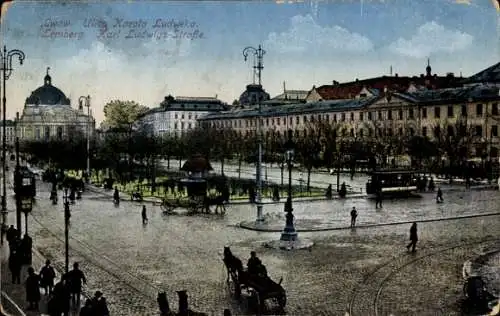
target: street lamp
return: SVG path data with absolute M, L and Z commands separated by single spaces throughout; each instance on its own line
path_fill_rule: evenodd
M 294 157 L 294 153 L 295 145 L 292 139 L 293 131 L 288 129 L 288 139 L 285 144 L 286 152 L 286 157 L 288 168 L 289 175 L 288 184 L 288 194 L 284 209 L 286 213 L 286 224 L 281 236 L 280 241 L 293 241 L 297 240 L 298 235 L 295 229 L 294 224 L 294 220 L 292 202 L 292 162 Z
M 25 54 L 20 50 L 15 49 L 8 52 L 5 45 L 3 49 L 3 53 L 4 54 L 0 53 L 0 57 L 2 62 L 1 69 L 3 72 L 3 80 L 2 113 L 3 118 L 2 135 L 2 193 L 1 202 L 2 224 L 2 229 L 6 229 L 7 216 L 8 210 L 7 212 L 6 173 L 6 82 L 9 78 L 13 70 L 12 65 L 12 60 L 14 56 L 17 56 L 20 64 L 22 65 L 25 58 Z M 20 213 L 17 214 L 18 229 L 20 232 Z M 1 242 L 3 245 L 3 234 L 1 234 Z
M 261 222 L 264 220 L 262 212 L 263 212 L 262 197 L 261 198 L 262 192 L 261 166 L 262 164 L 262 147 L 261 116 L 262 112 L 260 98 L 258 98 L 258 120 L 257 124 L 258 132 L 258 157 L 256 169 L 256 180 L 257 184 L 256 197 L 255 202 L 257 206 L 257 217 L 256 221 Z M 243 51 L 244 60 L 247 61 L 248 55 L 253 54 L 257 61 L 256 66 L 254 61 L 253 71 L 254 84 L 255 82 L 255 76 L 257 73 L 258 79 L 258 83 L 261 87 L 261 73 L 263 69 L 263 56 L 266 52 L 261 48 L 261 44 L 257 49 L 253 47 L 246 47 Z
M 83 104 L 85 101 L 85 105 L 87 108 L 87 118 L 86 135 L 87 140 L 86 144 L 87 148 L 87 159 L 86 164 L 87 178 L 86 180 L 88 184 L 90 177 L 90 97 L 89 95 L 87 96 L 80 96 L 79 101 L 80 108 L 83 108 Z
M 64 190 L 63 202 L 64 204 L 64 210 L 65 232 L 65 273 L 68 273 L 69 269 L 69 223 L 71 214 L 70 213 L 70 204 L 68 192 L 68 187 L 65 187 Z

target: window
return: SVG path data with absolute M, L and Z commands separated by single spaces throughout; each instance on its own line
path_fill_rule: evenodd
M 293 117 L 290 117 L 289 120 L 289 124 L 292 125 L 293 125 Z
M 401 120 L 403 119 L 403 110 L 398 110 L 398 119 Z
M 175 113 L 175 119 L 178 119 L 178 115 L 179 114 Z
M 62 140 L 63 136 L 63 128 L 60 126 L 58 126 L 57 129 L 57 138 L 58 140 Z
M 362 137 L 364 136 L 364 131 L 365 130 L 361 129 L 359 131 L 359 136 Z
M 389 136 L 393 136 L 393 130 L 391 129 L 387 129 L 387 135 Z
M 280 121 L 278 117 L 276 120 L 276 124 L 279 126 L 280 125 Z M 273 120 L 274 122 L 274 119 Z
M 269 126 L 269 118 L 266 118 L 266 126 Z
M 454 117 L 454 111 L 453 106 L 448 106 L 447 109 L 447 116 L 450 118 Z
M 311 115 L 310 117 L 310 121 L 313 122 L 315 121 L 315 119 L 314 115 Z
M 337 122 L 337 116 L 335 113 L 333 116 L 333 121 L 336 122 Z
M 378 119 L 381 120 L 383 119 L 382 111 L 378 111 Z
M 467 105 L 462 105 L 461 108 L 461 116 L 467 117 L 466 116 L 468 115 L 467 110 Z
M 45 126 L 44 129 L 44 136 L 45 140 L 48 140 L 50 137 L 50 128 L 49 126 Z
M 409 119 L 414 119 L 414 113 L 413 109 L 409 109 Z
M 307 123 L 307 116 L 304 115 L 303 118 L 303 124 Z
M 440 118 L 441 116 L 441 114 L 440 107 L 435 107 L 434 110 L 434 114 L 435 118 Z
M 35 137 L 36 139 L 40 139 L 40 128 L 38 127 L 36 127 L 35 132 Z
M 182 114 L 181 117 L 181 119 L 184 119 L 184 114 Z
M 476 107 L 476 116 L 483 116 L 483 104 L 477 104 Z
M 494 116 L 498 116 L 499 114 L 499 110 L 498 103 L 493 103 L 492 105 L 491 112 L 493 113 L 490 113 Z
M 341 121 L 345 121 L 346 118 L 345 113 L 342 113 L 341 116 Z
M 191 129 L 192 128 L 192 124 L 190 123 L 188 123 L 188 128 Z
M 410 128 L 409 131 L 410 136 L 414 136 L 415 135 L 415 131 L 414 128 Z
M 368 120 L 372 120 L 372 112 L 368 112 Z
M 403 135 L 403 128 L 398 128 L 398 135 L 401 135 L 399 136 Z
M 475 135 L 479 137 L 482 137 L 483 135 L 483 130 L 481 125 L 476 125 L 475 128 Z
M 353 121 L 354 121 L 354 113 L 350 113 L 350 120 Z
M 427 137 L 427 127 L 422 127 L 422 135 L 423 137 Z
M 178 129 L 178 124 L 176 121 L 174 124 L 174 129 Z
M 331 119 L 330 118 L 329 114 L 327 114 L 325 115 L 325 119 L 327 122 Z
M 190 119 L 191 121 L 192 117 L 191 113 L 190 112 L 188 115 L 188 119 Z
M 392 116 L 392 110 L 389 110 L 388 113 L 388 120 L 392 120 L 393 119 Z
M 354 137 L 354 128 L 351 128 L 350 131 L 350 136 L 353 137 Z
M 296 123 L 297 125 L 300 124 L 300 120 L 299 116 L 296 116 Z
M 364 117 L 364 113 L 362 112 L 360 112 L 359 115 L 359 120 L 362 121 L 363 121 Z
M 494 137 L 498 137 L 498 127 L 497 125 L 493 125 L 492 127 L 491 125 L 491 136 Z
M 427 109 L 426 108 L 422 108 L 422 118 L 427 118 Z
M 370 127 L 368 130 L 368 136 L 371 137 L 373 135 L 373 131 Z

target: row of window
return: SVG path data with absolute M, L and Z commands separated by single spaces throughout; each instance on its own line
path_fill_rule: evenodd
M 400 127 L 395 131 L 389 128 L 378 128 L 374 129 L 370 128 L 366 129 L 358 129 L 350 128 L 349 130 L 345 128 L 341 130 L 340 134 L 344 137 L 348 136 L 353 137 L 363 137 L 367 136 L 369 137 L 376 136 L 374 137 L 385 136 L 401 136 L 405 135 L 405 129 L 406 131 L 406 135 L 411 136 L 415 136 L 416 132 L 414 128 L 410 128 L 404 129 Z M 287 131 L 266 131 L 266 137 L 277 136 L 287 138 Z M 477 125 L 473 127 L 474 135 L 480 137 L 487 136 L 483 134 L 483 126 Z M 490 131 L 490 137 L 498 137 L 498 125 L 492 125 Z M 454 136 L 456 132 L 454 126 L 447 126 L 447 136 Z M 441 134 L 441 128 L 438 126 L 433 129 L 433 136 L 438 138 Z M 422 127 L 422 136 L 426 137 L 430 136 L 428 127 Z M 301 133 L 306 137 L 308 132 L 307 130 L 298 131 L 300 130 L 295 130 L 295 136 L 299 137 Z M 256 135 L 256 131 L 246 131 L 246 135 Z
M 180 129 L 183 130 L 185 129 L 185 122 L 180 122 Z M 188 123 L 187 125 L 187 129 L 192 129 L 193 127 L 192 123 Z M 178 122 L 175 122 L 174 125 L 174 129 L 177 130 L 179 126 Z
M 190 120 L 194 118 L 194 119 L 198 119 L 198 115 L 197 114 L 193 115 L 190 113 L 189 112 L 187 116 L 189 120 Z M 180 115 L 181 119 L 185 119 L 185 114 L 183 113 Z M 175 119 L 178 119 L 179 117 L 179 116 L 176 112 L 175 114 Z
M 349 121 L 355 121 L 355 113 L 351 112 L 348 117 L 347 113 L 333 114 L 316 114 L 298 116 L 292 117 L 288 117 L 288 126 L 304 124 L 308 122 L 322 121 L 345 122 L 349 117 Z M 365 118 L 369 121 L 377 119 L 380 120 L 394 120 L 415 119 L 416 115 L 414 109 L 407 109 L 406 118 L 404 117 L 405 111 L 401 109 L 398 110 L 376 111 L 358 113 L 358 120 L 364 122 Z M 260 120 L 263 126 L 287 126 L 287 117 L 277 117 L 275 118 L 267 118 Z M 243 128 L 243 120 L 238 120 L 232 120 L 213 122 L 212 127 Z M 485 113 L 483 104 L 476 104 L 476 117 L 483 117 Z M 498 103 L 491 104 L 491 116 L 499 116 L 499 110 Z M 256 127 L 257 121 L 255 118 L 245 120 L 245 127 Z M 454 106 L 447 106 L 447 117 L 451 118 L 455 117 Z M 441 107 L 437 105 L 434 109 L 434 118 L 441 118 Z M 468 116 L 467 105 L 462 105 L 460 110 L 460 115 L 464 117 Z M 421 118 L 425 119 L 428 118 L 428 108 L 422 108 L 421 114 Z

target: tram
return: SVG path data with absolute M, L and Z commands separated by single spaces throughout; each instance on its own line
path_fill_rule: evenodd
M 416 196 L 417 188 L 417 174 L 420 172 L 410 169 L 381 169 L 379 170 L 375 170 L 369 173 L 370 178 L 366 185 L 366 191 L 369 197 L 375 197 L 378 189 L 379 189 L 384 197 Z

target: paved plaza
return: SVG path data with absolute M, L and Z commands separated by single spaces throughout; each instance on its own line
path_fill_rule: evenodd
M 355 205 L 359 212 L 358 225 L 396 222 L 479 214 L 487 215 L 500 210 L 500 195 L 498 191 L 467 191 L 463 189 L 445 193 L 445 204 L 435 204 L 434 194 L 425 194 L 421 199 L 385 201 L 383 209 L 375 211 L 374 202 L 364 199 L 354 199 L 295 203 L 294 208 L 299 228 L 300 221 L 321 222 L 343 229 L 321 232 L 303 232 L 299 236 L 314 240 L 315 246 L 309 251 L 278 251 L 263 247 L 264 242 L 280 238 L 279 232 L 258 232 L 240 228 L 238 223 L 254 220 L 256 212 L 254 206 L 247 204 L 228 205 L 226 216 L 164 216 L 158 206 L 147 203 L 149 224 L 141 225 L 141 203 L 125 201 L 115 208 L 108 194 L 85 191 L 82 199 L 71 206 L 72 214 L 70 232 L 70 262 L 79 261 L 88 278 L 87 292 L 91 294 L 98 289 L 103 292 L 109 303 L 112 315 L 158 315 L 156 296 L 158 291 L 166 290 L 172 308 L 177 308 L 176 290 L 188 290 L 191 309 L 221 316 L 223 308 L 230 308 L 235 315 L 251 314 L 244 302 L 237 302 L 228 292 L 225 269 L 222 262 L 222 250 L 227 244 L 245 263 L 251 250 L 256 250 L 272 278 L 278 281 L 282 276 L 288 299 L 286 310 L 288 315 L 405 315 L 460 315 L 458 301 L 462 295 L 462 262 L 498 246 L 498 228 L 500 216 L 496 215 L 454 220 L 431 221 L 419 224 L 419 243 L 415 254 L 407 253 L 404 246 L 408 241 L 409 224 L 376 226 L 368 228 L 348 229 L 350 208 Z M 39 252 L 54 262 L 56 267 L 62 268 L 64 263 L 63 204 L 53 206 L 49 200 L 49 185 L 40 182 L 37 203 L 29 219 L 29 231 Z M 280 220 L 284 225 L 283 204 L 264 205 L 266 215 L 278 228 Z M 14 212 L 9 213 L 9 223 L 14 223 Z

